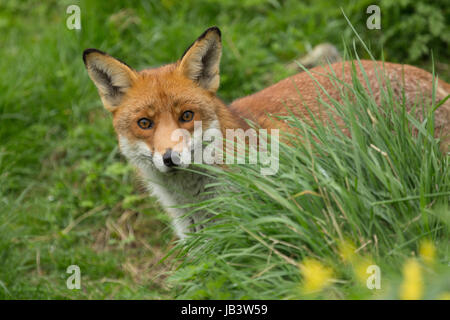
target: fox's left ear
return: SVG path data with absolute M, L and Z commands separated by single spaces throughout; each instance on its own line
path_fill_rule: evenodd
M 221 33 L 218 27 L 211 27 L 204 32 L 185 52 L 182 57 L 178 68 L 186 77 L 194 81 L 201 87 L 211 92 L 215 93 L 219 86 L 220 81 L 219 68 L 222 48 L 221 39 Z
M 83 53 L 83 59 L 89 75 L 97 88 L 105 108 L 110 111 L 114 111 L 121 103 L 125 95 L 137 77 L 137 73 L 131 68 L 120 60 L 116 59 L 101 51 L 96 49 L 86 49 Z

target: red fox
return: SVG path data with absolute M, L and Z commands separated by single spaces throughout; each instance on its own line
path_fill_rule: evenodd
M 86 49 L 83 54 L 83 59 L 89 75 L 96 86 L 105 108 L 112 113 L 114 126 L 122 153 L 138 170 L 149 189 L 159 200 L 173 218 L 176 234 L 183 239 L 188 232 L 194 232 L 202 226 L 198 223 L 205 218 L 205 213 L 199 212 L 186 216 L 188 210 L 179 207 L 200 200 L 200 196 L 211 179 L 206 176 L 184 170 L 177 170 L 177 166 L 188 166 L 182 159 L 184 151 L 193 149 L 195 123 L 200 123 L 203 130 L 213 129 L 224 133 L 230 129 L 249 129 L 247 119 L 257 124 L 260 128 L 290 130 L 286 123 L 270 116 L 288 114 L 284 103 L 300 106 L 307 105 L 310 111 L 319 118 L 328 117 L 318 101 L 317 84 L 306 71 L 295 75 L 252 95 L 241 98 L 226 106 L 216 95 L 220 83 L 219 67 L 222 49 L 220 29 L 212 27 L 204 32 L 185 52 L 177 62 L 156 68 L 136 71 L 123 62 L 95 49 Z M 376 69 L 383 69 L 395 94 L 405 97 L 407 106 L 412 106 L 419 95 L 431 99 L 433 78 L 431 74 L 413 66 L 371 61 L 360 61 L 367 75 L 376 100 L 380 98 L 380 85 L 376 75 Z M 330 67 L 337 77 L 351 83 L 351 62 L 339 62 L 330 66 L 318 67 L 309 70 L 319 84 L 335 99 L 339 99 L 340 93 L 326 74 L 331 72 Z M 436 133 L 441 137 L 441 150 L 446 151 L 449 145 L 450 99 L 435 112 Z M 443 100 L 450 92 L 450 85 L 439 80 L 436 91 L 436 100 Z M 173 133 L 181 128 L 191 136 L 185 144 L 180 137 L 173 139 Z M 306 110 L 294 111 L 307 119 L 310 115 Z M 360 81 L 365 83 L 360 69 L 359 72 Z

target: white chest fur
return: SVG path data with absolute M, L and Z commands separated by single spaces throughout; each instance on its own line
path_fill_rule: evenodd
M 207 185 L 212 182 L 211 178 L 202 174 L 180 169 L 166 172 L 156 169 L 154 161 L 154 155 L 143 141 L 136 141 L 132 143 L 124 136 L 119 135 L 119 143 L 122 154 L 127 158 L 130 163 L 139 169 L 142 178 L 148 190 L 156 197 L 173 219 L 173 223 L 176 234 L 182 239 L 190 232 L 195 232 L 203 227 L 198 223 L 208 217 L 206 211 L 197 210 L 192 214 L 190 208 L 179 208 L 182 206 L 202 201 L 209 197 L 213 197 L 212 192 L 207 196 L 203 194 Z M 219 128 L 218 121 L 213 121 L 209 129 Z M 189 147 L 202 146 L 202 143 L 193 144 Z
M 189 213 L 191 208 L 178 208 L 181 206 L 190 204 L 205 200 L 204 192 L 207 184 L 210 183 L 210 178 L 200 174 L 182 170 L 179 170 L 167 173 L 162 173 L 154 171 L 150 171 L 143 172 L 144 179 L 149 191 L 156 197 L 173 219 L 173 223 L 176 234 L 181 238 L 185 237 L 187 233 L 194 232 L 202 227 L 199 223 L 206 218 L 206 213 L 202 211 L 197 211 L 194 213 Z
M 178 237 L 182 239 L 190 232 L 194 232 L 202 227 L 199 222 L 206 218 L 206 213 L 201 211 L 197 211 L 191 214 L 189 208 L 180 208 L 179 206 L 195 203 L 206 199 L 202 194 L 205 190 L 206 185 L 210 182 L 210 178 L 198 173 L 182 170 L 176 170 L 168 172 L 161 172 L 156 169 L 152 162 L 152 155 L 149 149 L 143 142 L 138 142 L 131 145 L 126 137 L 120 136 L 119 141 L 121 150 L 130 163 L 139 169 L 141 176 L 147 188 L 159 201 L 172 218 L 175 231 Z

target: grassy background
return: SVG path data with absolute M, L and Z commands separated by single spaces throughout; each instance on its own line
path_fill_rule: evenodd
M 270 297 L 270 283 L 284 284 L 285 289 L 273 296 L 292 296 L 290 289 L 301 278 L 290 269 L 274 269 L 278 276 L 242 291 L 242 284 L 247 284 L 255 270 L 234 267 L 225 259 L 208 263 L 204 259 L 181 267 L 168 282 L 165 277 L 180 263 L 173 258 L 158 262 L 175 245 L 168 219 L 153 199 L 147 197 L 124 160 L 119 155 L 110 119 L 85 71 L 81 56 L 85 48 L 94 47 L 120 58 L 137 69 L 175 61 L 197 36 L 208 26 L 217 25 L 222 29 L 224 46 L 220 95 L 226 101 L 249 94 L 289 75 L 286 65 L 318 43 L 330 42 L 342 49 L 342 39 L 351 44 L 353 33 L 341 13 L 340 5 L 377 57 L 384 46 L 386 60 L 406 62 L 431 69 L 430 52 L 432 48 L 439 76 L 449 80 L 448 24 L 444 21 L 443 1 L 401 2 L 381 1 L 383 30 L 367 30 L 365 9 L 373 1 L 344 1 L 335 5 L 323 0 L 309 1 L 171 1 L 15 1 L 5 0 L 0 3 L 0 214 L 0 298 L 96 298 L 253 297 Z M 386 268 L 396 270 L 424 234 L 418 231 L 401 240 L 408 243 Z M 72 264 L 80 265 L 82 273 L 82 291 L 66 289 L 66 268 Z M 76 3 L 81 7 L 82 31 L 66 29 L 66 7 Z M 432 240 L 439 240 L 439 258 L 442 263 L 448 260 L 447 234 L 435 233 Z M 233 279 L 214 276 L 217 270 L 233 271 Z M 249 251 L 244 266 L 261 258 Z M 223 255 L 226 249 L 215 247 L 209 253 Z M 444 190 L 449 190 L 446 175 L 439 182 Z M 411 168 L 410 175 L 420 175 L 420 165 Z M 433 173 L 443 169 L 442 158 L 439 162 Z M 334 249 L 330 246 L 322 256 L 330 256 Z M 240 245 L 251 245 L 251 236 L 245 241 Z M 298 260 L 305 255 L 291 252 Z M 361 57 L 367 56 L 358 45 Z M 429 198 L 423 205 L 434 203 Z M 366 297 L 350 291 L 356 297 Z M 268 252 L 257 252 L 264 257 Z

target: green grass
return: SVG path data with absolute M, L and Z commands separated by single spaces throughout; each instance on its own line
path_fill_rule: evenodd
M 297 133 L 286 137 L 290 143 L 280 145 L 280 169 L 274 176 L 261 176 L 259 165 L 235 166 L 227 171 L 208 167 L 211 173 L 218 176 L 220 195 L 200 205 L 218 218 L 216 224 L 201 231 L 188 241 L 189 252 L 181 268 L 172 277 L 180 297 L 200 299 L 221 298 L 241 299 L 352 298 L 360 299 L 379 298 L 397 299 L 401 297 L 402 268 L 409 259 L 416 259 L 422 263 L 424 283 L 423 298 L 435 299 L 449 291 L 448 249 L 450 225 L 449 215 L 450 184 L 449 157 L 442 155 L 433 136 L 433 118 L 430 111 L 422 123 L 402 111 L 406 108 L 393 94 L 389 87 L 382 94 L 382 105 L 386 106 L 382 112 L 371 95 L 354 76 L 353 84 L 346 85 L 347 91 L 341 91 L 343 102 L 332 100 L 329 104 L 322 100 L 323 107 L 336 110 L 351 133 L 349 138 L 332 122 L 323 124 L 316 118 L 317 127 L 310 127 L 296 117 L 286 117 Z M 312 294 L 302 291 L 305 282 L 300 271 L 304 262 L 312 259 L 333 270 L 332 284 L 322 291 Z M 366 266 L 377 264 L 382 272 L 381 290 L 370 291 L 365 286 Z M 436 250 L 432 265 L 427 262 L 427 254 L 420 253 L 420 248 L 431 242 Z M 352 247 L 358 252 L 350 259 L 345 257 L 342 247 Z M 363 281 L 359 280 L 361 265 L 365 265 Z M 338 89 L 344 84 L 331 76 Z M 429 106 L 418 104 L 416 108 L 431 110 Z M 411 134 L 411 127 L 418 132 L 416 136 Z
M 279 174 L 275 177 L 255 177 L 255 168 L 242 167 L 232 174 L 218 173 L 225 192 L 207 206 L 222 217 L 223 224 L 206 229 L 188 244 L 191 250 L 205 252 L 180 259 L 174 254 L 159 262 L 175 245 L 168 218 L 137 182 L 132 171 L 119 154 L 109 114 L 103 110 L 95 88 L 88 78 L 81 57 L 84 48 L 98 48 L 125 61 L 137 69 L 175 61 L 196 37 L 208 26 L 217 25 L 222 29 L 224 46 L 220 95 L 226 102 L 261 89 L 291 74 L 284 66 L 305 53 L 310 46 L 327 41 L 341 48 L 342 38 L 350 44 L 353 34 L 338 6 L 330 6 L 328 1 L 242 1 L 237 4 L 231 1 L 177 2 L 168 0 L 160 2 L 134 1 L 5 1 L 0 4 L 0 251 L 0 299 L 40 299 L 260 298 L 296 298 L 301 280 L 298 267 L 286 262 L 286 257 L 298 264 L 306 257 L 313 257 L 334 268 L 339 281 L 322 293 L 327 297 L 372 298 L 372 292 L 353 284 L 352 268 L 338 259 L 336 244 L 342 236 L 360 246 L 366 245 L 359 252 L 376 260 L 395 289 L 405 259 L 415 253 L 420 239 L 432 239 L 439 253 L 434 269 L 428 268 L 429 298 L 448 290 L 448 248 L 448 198 L 444 194 L 449 191 L 448 159 L 438 153 L 436 143 L 428 138 L 427 124 L 414 123 L 423 131 L 416 139 L 408 135 L 404 123 L 412 120 L 391 115 L 374 128 L 361 107 L 372 100 L 357 88 L 358 103 L 351 106 L 360 113 L 357 122 L 352 114 L 345 114 L 354 133 L 353 140 L 331 134 L 327 128 L 311 129 L 294 122 L 301 132 L 317 138 L 310 143 L 322 145 L 317 155 L 306 145 L 295 148 L 281 147 Z M 379 31 L 365 32 L 365 9 L 370 1 L 345 1 L 341 5 L 364 40 L 376 47 Z M 80 4 L 83 30 L 75 31 L 66 29 L 66 7 L 71 4 Z M 72 264 L 80 265 L 82 275 L 82 290 L 66 289 L 66 268 Z M 448 80 L 448 58 L 436 49 L 440 76 Z M 386 45 L 386 59 L 392 62 L 403 58 Z M 430 68 L 431 64 L 426 55 L 413 62 Z M 306 189 L 321 195 L 304 194 L 291 198 Z M 232 192 L 235 188 L 242 191 L 239 198 Z M 387 153 L 387 158 L 376 150 L 370 144 Z M 396 297 L 395 292 L 386 292 L 387 297 Z M 368 54 L 358 46 L 362 58 Z

